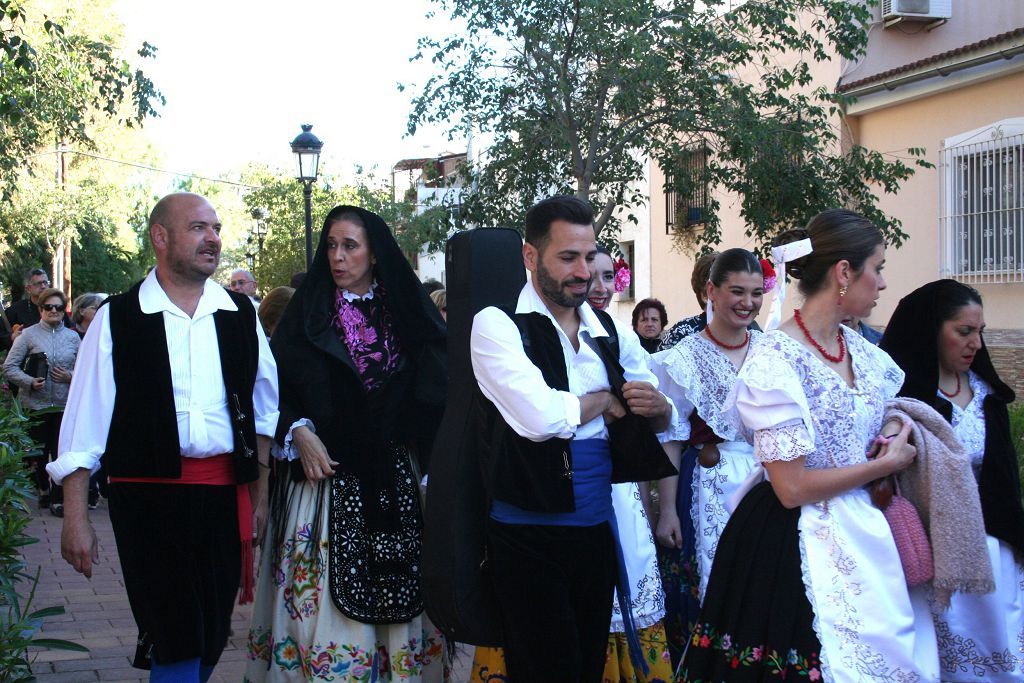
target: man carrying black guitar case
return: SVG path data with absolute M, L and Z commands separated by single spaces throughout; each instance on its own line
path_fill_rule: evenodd
M 482 476 L 478 450 L 480 444 L 478 390 L 470 359 L 470 338 L 474 314 L 489 306 L 514 306 L 526 280 L 522 254 L 522 240 L 518 232 L 508 229 L 483 228 L 458 233 L 449 239 L 446 251 L 449 398 L 432 453 L 425 505 L 422 586 L 427 615 L 449 640 L 484 646 L 500 646 L 503 642 L 497 607 L 489 582 L 484 573 L 486 524 L 490 506 Z

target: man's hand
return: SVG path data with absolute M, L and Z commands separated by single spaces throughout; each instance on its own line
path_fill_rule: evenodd
M 670 405 L 665 397 L 654 386 L 647 382 L 632 381 L 624 384 L 622 390 L 623 395 L 631 412 L 642 417 L 651 418 L 668 417 L 671 413 Z
M 252 517 L 254 533 L 254 546 L 262 546 L 265 536 L 269 514 L 269 508 L 266 496 L 262 496 L 260 500 L 252 500 Z
M 605 423 L 609 424 L 625 416 L 626 412 L 625 408 L 615 395 L 608 392 L 608 404 L 606 408 L 602 413 Z
M 61 556 L 78 572 L 84 574 L 87 578 L 91 578 L 92 566 L 99 563 L 98 544 L 95 532 L 90 522 L 86 519 L 77 520 L 65 518 L 62 528 L 61 537 Z
M 293 441 L 297 446 L 305 475 L 308 481 L 317 481 L 325 479 L 334 475 L 333 467 L 339 464 L 331 459 L 319 437 L 307 427 L 302 426 L 295 429 L 293 433 Z
M 88 518 L 87 501 L 87 490 L 91 473 L 89 469 L 80 468 L 65 477 L 62 482 L 63 486 L 65 514 L 61 534 L 61 556 L 76 570 L 91 579 L 92 566 L 99 563 L 97 536 Z

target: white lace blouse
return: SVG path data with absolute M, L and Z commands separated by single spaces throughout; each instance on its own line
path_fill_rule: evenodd
M 727 441 L 741 439 L 749 441 L 751 435 L 743 433 L 742 424 L 726 412 L 725 405 L 737 380 L 737 368 L 704 334 L 697 333 L 686 337 L 670 349 L 653 355 L 654 372 L 658 378 L 661 391 L 672 401 L 677 417 L 664 437 L 671 441 L 688 441 L 691 435 L 690 416 L 694 409 L 717 436 Z M 752 330 L 747 358 L 751 357 L 764 338 L 764 333 Z
M 735 390 L 726 407 L 734 407 L 739 420 L 753 433 L 754 456 L 762 462 L 793 460 L 804 455 L 807 467 L 820 469 L 847 466 L 866 461 L 867 448 L 881 429 L 885 402 L 895 396 L 904 381 L 904 373 L 887 354 L 865 340 L 856 332 L 843 326 L 842 331 L 852 362 L 855 384 L 851 388 L 842 377 L 784 332 L 777 330 L 767 333 L 740 370 Z
M 951 421 L 954 432 L 969 456 L 976 478 L 980 473 L 981 466 L 984 455 L 986 431 L 984 414 L 983 410 L 985 398 L 992 392 L 988 384 L 973 372 L 968 371 L 968 381 L 974 396 L 964 409 L 952 402 L 952 417 Z

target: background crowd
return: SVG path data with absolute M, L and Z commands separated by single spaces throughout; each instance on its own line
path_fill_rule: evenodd
M 882 333 L 865 322 L 884 288 L 884 243 L 878 229 L 851 211 L 832 210 L 777 238 L 772 262 L 735 247 L 698 258 L 690 280 L 698 312 L 673 324 L 658 298 L 641 299 L 632 310 L 631 325 L 677 418 L 660 437 L 679 474 L 654 482 L 616 484 L 613 499 L 632 603 L 615 601 L 604 676 L 607 681 L 746 680 L 797 673 L 812 680 L 871 680 L 1024 681 L 1024 511 L 1007 410 L 1014 393 L 1000 379 L 984 346 L 984 304 L 975 290 L 949 279 L 926 284 L 903 299 Z M 439 282 L 419 282 L 381 217 L 355 207 L 338 207 L 327 216 L 310 271 L 258 298 L 258 284 L 247 269 L 232 271 L 226 288 L 249 299 L 272 348 L 282 382 L 268 549 L 263 555 L 251 630 L 249 680 L 326 680 L 354 662 L 386 670 L 391 680 L 443 677 L 441 634 L 423 617 L 418 574 L 422 521 L 420 486 L 444 403 L 446 291 Z M 62 517 L 64 498 L 43 467 L 54 458 L 79 346 L 106 294 L 82 293 L 71 304 L 40 268 L 25 277 L 25 297 L 5 310 L 0 343 L 9 349 L 3 373 L 39 419 L 34 434 L 43 452 L 29 461 L 42 506 Z M 927 579 L 912 586 L 906 550 L 885 510 L 899 489 L 915 505 L 932 550 Z M 603 311 L 629 278 L 628 265 L 601 249 L 592 261 L 588 306 Z M 503 680 L 505 666 L 500 649 L 476 652 L 472 680 Z M 786 275 L 796 281 L 803 301 L 792 319 L 780 320 Z M 639 630 L 645 666 L 628 656 L 622 607 Z M 756 323 L 764 301 L 775 292 L 766 333 Z M 89 507 L 97 505 L 102 473 L 90 484 Z

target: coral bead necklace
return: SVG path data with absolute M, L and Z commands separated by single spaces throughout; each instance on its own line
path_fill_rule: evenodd
M 827 360 L 833 363 L 840 363 L 844 360 L 846 353 L 846 345 L 841 330 L 837 332 L 836 339 L 839 346 L 839 352 L 835 355 L 831 354 L 820 344 L 815 340 L 803 322 L 800 310 L 798 309 L 794 311 L 794 316 L 796 323 L 807 339 L 820 354 Z

